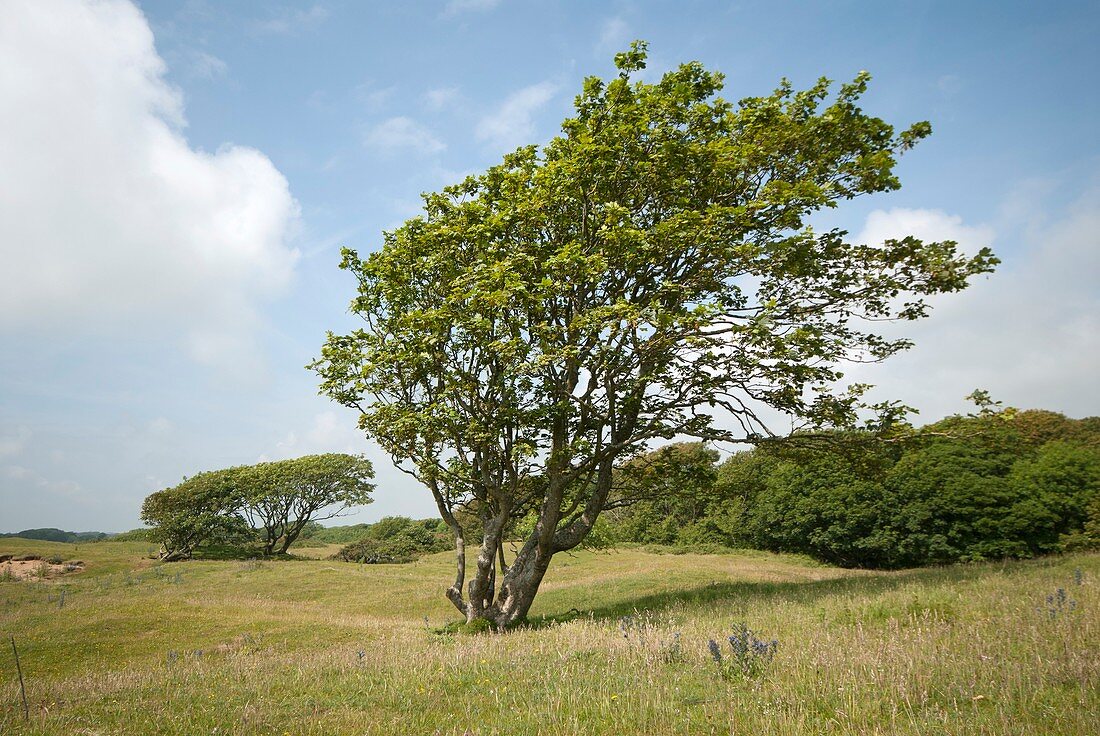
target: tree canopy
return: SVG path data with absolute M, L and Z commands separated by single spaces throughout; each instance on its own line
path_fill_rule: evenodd
M 349 507 L 371 503 L 373 467 L 365 457 L 342 454 L 323 454 L 199 473 L 170 488 L 151 494 L 143 503 L 142 520 L 153 527 L 151 536 L 165 546 L 164 558 L 169 560 L 189 558 L 200 544 L 211 541 L 238 543 L 259 538 L 264 554 L 285 553 L 310 522 L 337 516 Z
M 265 554 L 285 553 L 297 538 L 308 522 L 331 518 L 340 514 L 349 507 L 371 504 L 373 468 L 369 460 L 358 456 L 332 453 L 266 463 L 235 469 L 243 497 L 242 513 L 252 527 L 261 531 Z
M 636 79 L 646 62 L 645 45 L 640 42 L 615 57 L 618 75 L 609 81 L 588 77 L 560 134 L 543 147 L 521 147 L 484 173 L 424 197 L 424 213 L 385 235 L 382 249 L 365 258 L 345 249 L 341 266 L 357 276 L 360 290 L 351 307 L 366 325 L 346 335 L 330 334 L 316 363 L 323 394 L 361 411 L 360 426 L 430 490 L 456 539 L 457 576 L 447 595 L 468 620 L 484 617 L 500 627 L 524 618 L 553 555 L 582 543 L 610 499 L 616 467 L 657 440 L 681 436 L 752 443 L 775 434 L 760 415 L 767 406 L 810 426 L 850 426 L 854 421 L 864 387 L 838 388 L 845 362 L 883 360 L 908 346 L 908 340 L 883 338 L 873 328 L 878 320 L 915 320 L 928 314 L 927 295 L 956 291 L 997 262 L 988 250 L 962 256 L 954 242 L 925 243 L 911 236 L 872 244 L 851 243 L 843 230 L 817 231 L 807 224 L 811 214 L 857 196 L 896 189 L 895 158 L 931 132 L 927 122 L 899 131 L 858 107 L 870 77 L 863 73 L 834 91 L 826 78 L 800 92 L 784 80 L 772 94 L 731 103 L 719 96 L 723 75 L 689 62 L 651 82 Z M 475 569 L 466 587 L 464 534 L 455 514 L 476 507 L 484 531 Z M 509 523 L 532 512 L 538 519 L 510 564 L 501 545 Z

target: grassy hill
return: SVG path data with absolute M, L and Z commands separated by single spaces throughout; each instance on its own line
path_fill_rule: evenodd
M 441 595 L 452 576 L 449 554 L 434 555 L 408 565 L 366 566 L 322 560 L 272 562 L 202 561 L 161 565 L 148 558 L 149 543 L 115 542 L 76 545 L 0 538 L 0 552 L 83 559 L 85 571 L 48 580 L 0 583 L 0 634 L 17 637 L 32 715 L 25 724 L 10 646 L 0 654 L 0 733 L 435 734 L 810 734 L 1092 734 L 1100 708 L 1100 555 L 1079 555 L 1025 562 L 881 573 L 838 570 L 793 557 L 755 553 L 728 555 L 657 555 L 637 549 L 559 557 L 536 602 L 534 627 L 503 635 L 453 635 L 438 632 L 456 613 Z M 720 676 L 706 641 L 722 642 L 738 621 L 780 644 L 773 660 L 759 674 Z

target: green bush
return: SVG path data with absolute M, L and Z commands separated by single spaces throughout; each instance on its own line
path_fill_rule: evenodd
M 1009 410 L 968 417 L 951 417 L 884 443 L 862 432 L 836 432 L 771 443 L 728 457 L 714 472 L 713 461 L 700 446 L 682 445 L 634 461 L 645 472 L 633 473 L 635 504 L 605 513 L 600 520 L 604 535 L 617 541 L 685 547 L 711 544 L 804 554 L 842 566 L 890 568 L 1036 555 L 1070 549 L 1100 547 L 1100 419 L 1072 420 L 1054 412 Z
M 364 537 L 344 546 L 331 559 L 368 564 L 387 564 L 412 562 L 421 556 L 453 548 L 453 540 L 442 520 L 428 519 L 415 521 L 406 517 L 387 517 L 374 524 L 364 525 Z
M 111 541 L 121 541 L 125 542 L 134 541 L 155 541 L 153 534 L 153 529 L 149 528 L 139 528 L 116 534 L 111 537 Z

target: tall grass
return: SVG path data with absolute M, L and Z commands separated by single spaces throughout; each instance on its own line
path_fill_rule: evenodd
M 78 556 L 66 545 L 0 539 L 0 552 L 35 552 L 84 559 L 86 572 L 48 581 L 0 583 L 0 634 L 17 636 L 31 703 L 31 721 L 25 724 L 13 665 L 0 655 L 0 731 L 5 733 L 246 734 L 648 734 L 812 733 L 865 734 L 1094 734 L 1100 704 L 1100 555 L 1080 555 L 1026 562 L 885 573 L 842 571 L 776 555 L 658 555 L 635 549 L 565 557 L 551 570 L 529 628 L 502 635 L 463 636 L 439 633 L 455 612 L 442 597 L 451 559 L 445 554 L 398 566 L 364 566 L 321 560 L 273 562 L 209 561 L 156 566 L 142 543 L 81 545 Z M 741 621 L 764 641 L 780 642 L 765 666 L 734 676 L 718 671 L 707 640 L 723 641 Z M 59 587 L 68 591 L 63 609 L 56 604 Z

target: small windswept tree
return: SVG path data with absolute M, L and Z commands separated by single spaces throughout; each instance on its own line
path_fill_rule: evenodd
M 718 96 L 723 76 L 689 62 L 652 83 L 633 79 L 645 65 L 645 46 L 638 43 L 615 59 L 620 74 L 610 81 L 588 77 L 561 134 L 542 149 L 522 147 L 483 174 L 424 197 L 425 213 L 385 236 L 383 248 L 364 259 L 345 249 L 341 266 L 359 278 L 359 293 L 350 306 L 366 326 L 347 335 L 330 334 L 315 367 L 324 394 L 361 412 L 360 426 L 429 489 L 455 537 L 457 574 L 446 595 L 469 621 L 482 617 L 503 628 L 525 618 L 553 556 L 582 544 L 611 496 L 616 466 L 644 450 L 649 442 L 681 436 L 750 443 L 772 435 L 759 410 L 769 406 L 814 427 L 853 424 L 861 391 L 836 389 L 845 361 L 882 361 L 910 344 L 872 331 L 877 320 L 915 320 L 928 314 L 924 296 L 959 290 L 997 262 L 988 250 L 964 257 L 953 242 L 924 243 L 912 236 L 877 244 L 851 244 L 842 230 L 817 231 L 806 225 L 809 215 L 861 195 L 896 189 L 895 158 L 931 132 L 926 122 L 900 132 L 857 106 L 869 79 L 862 73 L 831 96 L 827 79 L 801 92 L 785 82 L 772 94 L 731 103 Z M 475 508 L 484 532 L 473 572 L 467 576 L 461 512 Z M 503 552 L 504 534 L 514 520 L 533 512 L 537 520 L 510 562 Z
M 166 561 L 175 561 L 190 558 L 199 545 L 209 541 L 240 541 L 251 536 L 252 530 L 238 513 L 244 504 L 244 497 L 233 469 L 198 473 L 173 487 L 152 493 L 143 501 L 141 520 L 150 526 L 149 538 L 162 544 L 161 558 Z
M 369 504 L 374 486 L 370 481 L 374 474 L 370 461 L 363 457 L 344 454 L 322 454 L 234 469 L 244 500 L 240 510 L 252 527 L 260 531 L 265 555 L 286 553 L 308 523 L 339 516 L 350 507 Z
M 190 558 L 199 545 L 211 541 L 254 544 L 258 533 L 265 555 L 285 553 L 309 523 L 339 516 L 350 507 L 371 504 L 373 469 L 369 460 L 360 456 L 341 454 L 324 454 L 200 473 L 171 488 L 151 494 L 144 500 L 141 519 L 151 526 L 150 536 L 164 545 L 162 558 L 168 561 Z

